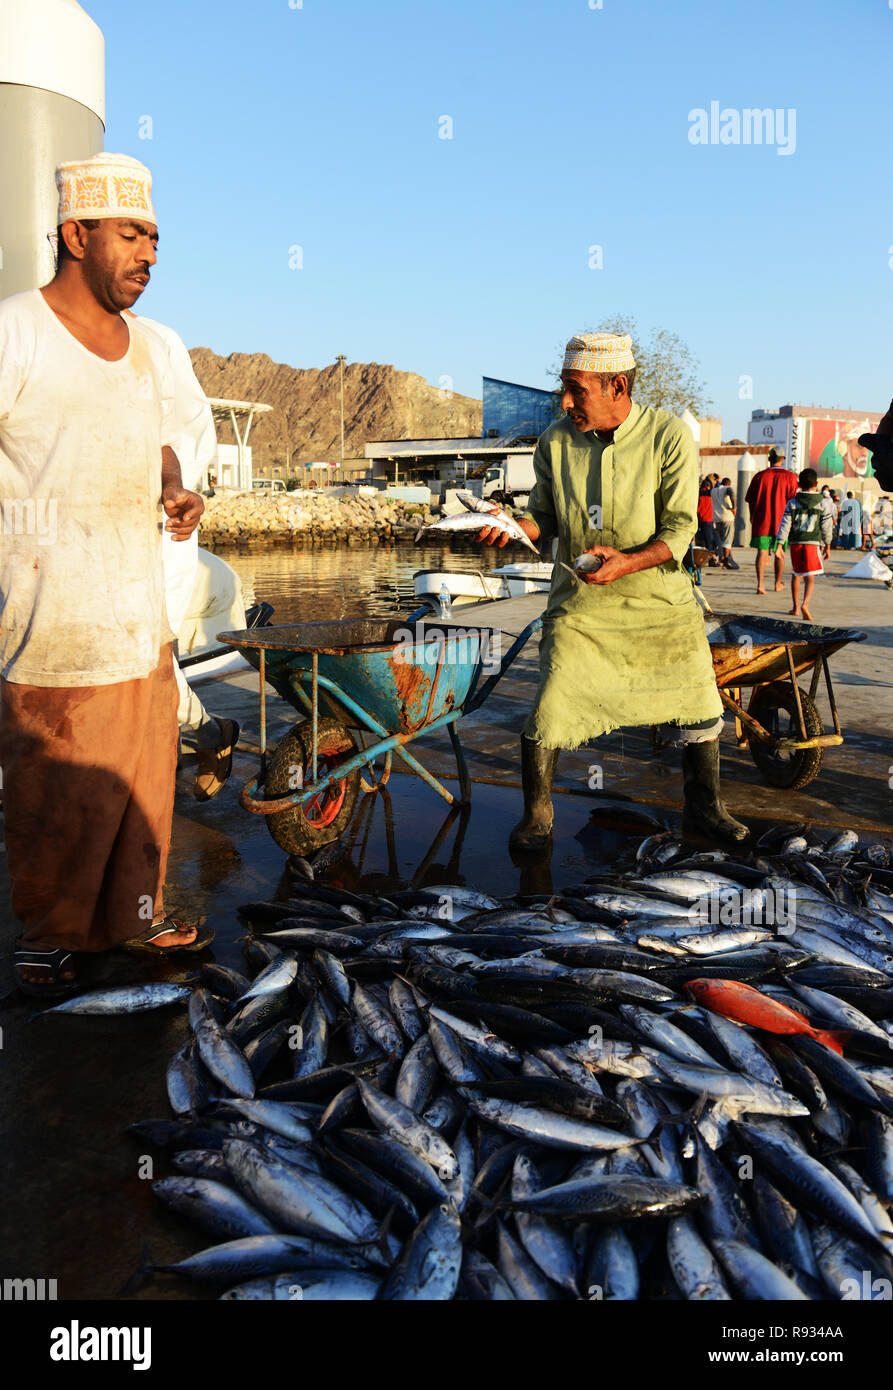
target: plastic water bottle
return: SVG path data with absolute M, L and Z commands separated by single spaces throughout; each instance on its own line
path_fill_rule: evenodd
M 441 619 L 445 621 L 451 619 L 451 597 L 450 592 L 445 582 L 441 586 L 439 593 L 439 615 Z

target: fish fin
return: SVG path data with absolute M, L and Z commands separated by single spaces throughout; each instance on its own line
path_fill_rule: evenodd
M 687 1111 L 668 1114 L 659 1119 L 656 1123 L 651 1135 L 647 1136 L 647 1141 L 651 1140 L 660 1133 L 665 1126 L 672 1126 L 691 1123 L 693 1121 L 695 1108 L 699 1102 L 696 1102 L 696 1106 Z
M 148 1242 L 143 1242 L 140 1263 L 137 1269 L 119 1290 L 118 1297 L 125 1297 L 137 1292 L 148 1284 L 153 1282 L 155 1272 L 157 1268 L 152 1262 L 151 1253 Z
M 395 1206 L 390 1206 L 382 1219 L 375 1237 L 372 1243 L 376 1245 L 389 1263 L 391 1262 L 391 1253 L 387 1244 L 387 1238 L 394 1213 L 396 1209 Z
M 706 1092 L 701 1092 L 691 1109 L 690 1114 L 692 1122 L 696 1124 L 701 1117 L 708 1102 L 709 1098 Z
M 849 1039 L 852 1030 L 829 1030 L 813 1029 L 811 1034 L 815 1039 L 831 1049 L 839 1055 L 843 1056 L 843 1044 Z

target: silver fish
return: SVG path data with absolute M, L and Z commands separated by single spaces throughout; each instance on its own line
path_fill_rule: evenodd
M 730 1240 L 719 1239 L 713 1241 L 713 1248 L 729 1277 L 747 1299 L 776 1301 L 787 1300 L 810 1301 L 797 1284 L 762 1254 L 742 1242 Z
M 408 1241 L 401 1256 L 382 1289 L 382 1300 L 401 1301 L 439 1301 L 452 1299 L 457 1286 L 462 1261 L 461 1226 L 459 1215 L 453 1203 L 449 1201 L 433 1208 L 419 1224 Z
M 772 932 L 757 928 L 741 928 L 690 935 L 678 938 L 678 944 L 691 953 L 701 955 L 713 955 L 736 950 L 768 940 L 772 937 Z
M 420 529 L 415 538 L 417 542 L 425 532 L 454 533 L 480 532 L 484 527 L 493 528 L 513 541 L 521 543 L 539 557 L 539 552 L 523 531 L 512 518 L 503 513 L 479 514 L 466 511 L 462 513 L 443 518 Z
M 658 1066 L 673 1083 L 697 1095 L 705 1094 L 711 1098 L 722 1102 L 727 1113 L 735 1116 L 746 1113 L 792 1116 L 809 1115 L 808 1107 L 784 1090 L 744 1077 L 739 1074 L 688 1065 L 670 1057 L 661 1057 Z
M 672 1219 L 669 1223 L 667 1234 L 667 1251 L 671 1270 L 681 1293 L 688 1301 L 727 1301 L 731 1299 L 720 1269 L 709 1248 L 701 1238 L 691 1218 L 683 1215 Z
M 433 1167 L 444 1182 L 458 1177 L 458 1162 L 454 1153 L 442 1135 L 407 1107 L 361 1079 L 357 1079 L 359 1092 L 370 1119 L 382 1132 L 404 1144 Z
M 297 1168 L 270 1153 L 242 1140 L 230 1140 L 225 1143 L 223 1152 L 234 1181 L 242 1193 L 288 1232 L 326 1239 L 361 1241 L 375 1239 L 379 1224 L 360 1203 L 320 1176 Z
M 544 1275 L 572 1296 L 578 1296 L 578 1285 L 575 1256 L 571 1241 L 563 1228 L 545 1217 L 530 1213 L 516 1212 L 513 1217 L 519 1237 L 528 1255 L 538 1266 Z M 520 1198 L 539 1190 L 545 1185 L 540 1172 L 531 1158 L 523 1152 L 516 1156 L 512 1172 L 511 1191 L 512 1198 Z
M 57 1013 L 73 1014 L 108 1015 L 128 1014 L 147 1011 L 186 1001 L 192 993 L 190 987 L 171 983 L 144 984 L 104 988 L 71 998 L 42 1012 L 46 1014 Z
M 620 1148 L 636 1142 L 632 1136 L 536 1106 L 482 1095 L 471 1086 L 461 1086 L 459 1092 L 481 1118 L 517 1137 L 535 1140 L 546 1147 L 581 1151 Z
M 213 1018 L 203 1018 L 195 1028 L 195 1040 L 202 1062 L 213 1077 L 231 1094 L 244 1099 L 252 1099 L 255 1094 L 255 1080 L 250 1066 L 240 1048 Z
M 187 1175 L 162 1178 L 152 1184 L 152 1191 L 162 1202 L 187 1218 L 195 1221 L 214 1234 L 227 1239 L 276 1234 L 276 1229 L 267 1216 L 229 1186 L 220 1181 Z
M 220 1295 L 222 1300 L 311 1301 L 370 1301 L 378 1298 L 382 1283 L 381 1276 L 350 1270 L 310 1270 L 301 1268 L 272 1277 L 248 1281 Z
M 298 961 L 295 955 L 283 952 L 274 962 L 259 973 L 247 991 L 239 998 L 238 1003 L 242 1004 L 251 999 L 270 993 L 275 993 L 289 987 L 296 977 L 298 969 Z

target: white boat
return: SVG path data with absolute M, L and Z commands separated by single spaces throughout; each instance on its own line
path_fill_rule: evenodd
M 470 606 L 478 603 L 511 598 L 534 593 L 548 594 L 552 580 L 553 566 L 550 562 L 518 562 L 485 572 L 479 571 L 421 570 L 414 574 L 414 591 L 417 599 L 438 609 L 441 590 L 446 585 L 453 608 Z
M 256 603 L 246 611 L 243 601 L 241 584 L 234 570 L 218 555 L 199 547 L 198 560 L 190 601 L 178 634 L 178 662 L 188 684 L 192 684 L 210 676 L 219 676 L 251 668 L 241 653 L 219 642 L 216 635 L 219 631 L 240 630 L 267 623 L 274 609 L 268 604 Z

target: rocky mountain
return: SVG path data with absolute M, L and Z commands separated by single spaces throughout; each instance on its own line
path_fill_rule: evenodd
M 302 369 L 274 362 L 265 354 L 234 353 L 224 358 L 201 346 L 190 351 L 194 369 L 207 396 L 261 402 L 274 406 L 273 412 L 255 417 L 249 441 L 253 449 L 255 467 L 284 462 L 337 460 L 340 447 L 339 365 Z M 376 439 L 445 438 L 480 436 L 482 401 L 438 390 L 418 374 L 375 363 L 346 363 L 344 369 L 345 458 L 362 457 L 365 443 Z M 232 432 L 229 425 L 220 427 L 220 440 L 225 443 Z

